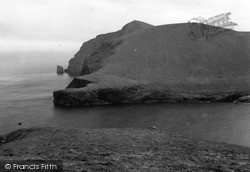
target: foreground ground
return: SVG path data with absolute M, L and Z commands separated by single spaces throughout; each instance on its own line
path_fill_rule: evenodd
M 65 171 L 78 171 L 82 172 L 87 171 L 191 171 L 250 171 L 250 148 L 233 145 L 204 141 L 178 135 L 172 135 L 162 131 L 146 129 L 69 129 L 47 128 L 33 128 L 18 130 L 7 135 L 0 137 L 0 160 L 3 159 L 59 159 L 63 160 L 64 168 Z

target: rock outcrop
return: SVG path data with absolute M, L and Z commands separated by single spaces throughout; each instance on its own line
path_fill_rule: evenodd
M 246 32 L 240 32 L 204 25 L 202 25 L 204 36 L 196 39 L 190 38 L 190 26 L 188 23 L 157 26 L 153 26 L 139 21 L 133 21 L 123 27 L 120 31 L 97 36 L 96 38 L 85 43 L 70 62 L 67 70 L 69 74 L 79 76 L 64 90 L 57 91 L 53 92 L 55 105 L 71 107 L 89 105 L 121 104 L 126 103 L 165 102 L 199 102 L 203 101 L 216 102 L 232 102 L 243 96 L 249 95 L 250 89 L 250 33 Z M 203 28 L 207 28 L 205 33 Z
M 246 96 L 243 96 L 239 98 L 236 102 L 249 103 L 250 103 L 250 95 Z
M 64 72 L 64 70 L 62 66 L 57 65 L 57 74 L 63 74 Z

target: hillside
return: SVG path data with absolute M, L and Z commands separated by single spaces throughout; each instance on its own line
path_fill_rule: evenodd
M 201 172 L 214 171 L 249 171 L 250 167 L 250 148 L 246 147 L 221 143 L 214 143 L 206 141 L 178 135 L 173 135 L 163 131 L 142 129 L 70 129 L 52 128 L 32 128 L 28 129 L 21 129 L 8 134 L 0 138 L 0 160 L 63 160 L 63 169 L 65 172 L 102 171 L 166 171 L 170 172 L 181 171 L 197 171 Z M 0 170 L 5 167 L 0 163 Z
M 249 95 L 250 89 L 250 33 L 246 32 L 238 32 L 231 30 L 204 25 L 200 25 L 206 28 L 207 34 L 196 39 L 190 38 L 190 24 L 174 24 L 170 25 L 154 26 L 138 21 L 134 21 L 124 26 L 120 31 L 98 36 L 94 39 L 84 43 L 80 50 L 69 63 L 68 72 L 79 76 L 64 90 L 54 92 L 54 104 L 61 106 L 75 106 L 103 104 L 128 103 L 157 102 L 218 101 L 234 101 L 243 96 Z
M 99 35 L 94 39 L 91 40 L 84 43 L 80 49 L 75 55 L 69 62 L 69 65 L 67 69 L 67 72 L 72 75 L 77 76 L 94 72 L 98 69 L 92 64 L 95 63 L 99 63 L 99 57 L 98 59 L 93 56 L 102 49 L 107 48 L 111 48 L 113 40 L 118 38 L 124 35 L 129 34 L 136 31 L 141 29 L 153 27 L 153 26 L 146 23 L 141 22 L 137 21 L 132 21 L 126 25 L 120 30 L 116 32 L 105 34 Z

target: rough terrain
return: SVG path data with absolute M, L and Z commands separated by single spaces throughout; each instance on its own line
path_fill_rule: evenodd
M 44 159 L 63 160 L 64 170 L 67 172 L 80 171 L 78 172 L 91 171 L 181 171 L 198 172 L 240 171 L 248 172 L 250 168 L 250 148 L 222 143 L 214 143 L 178 135 L 174 135 L 153 129 L 74 129 L 46 128 L 31 128 L 18 130 L 4 136 L 0 137 L 0 159 L 5 160 L 10 159 L 14 160 L 37 159 L 46 160 Z

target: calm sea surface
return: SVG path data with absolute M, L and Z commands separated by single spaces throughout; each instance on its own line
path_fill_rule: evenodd
M 186 135 L 208 140 L 250 146 L 250 104 L 233 104 L 229 103 L 215 104 L 161 104 L 122 106 L 92 107 L 76 109 L 66 109 L 54 107 L 52 94 L 54 90 L 64 89 L 72 79 L 66 74 L 58 76 L 55 71 L 56 67 L 56 63 L 50 63 L 50 65 L 35 63 L 28 63 L 26 58 L 26 62 L 14 63 L 10 61 L 1 66 L 0 83 L 0 134 L 12 131 L 21 128 L 37 126 L 54 126 L 65 127 L 88 128 L 122 128 L 126 127 L 135 128 L 148 128 L 155 126 L 159 129 L 179 134 Z M 66 65 L 68 58 L 64 58 L 62 63 Z M 21 122 L 21 127 L 17 124 Z

